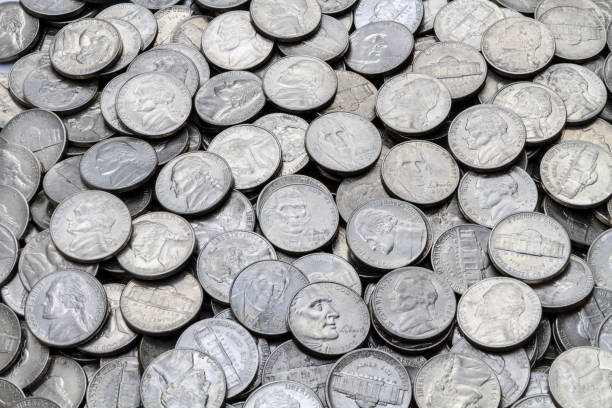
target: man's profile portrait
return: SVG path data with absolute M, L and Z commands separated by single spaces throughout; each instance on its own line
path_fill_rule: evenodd
M 233 114 L 237 114 L 243 109 L 248 110 L 261 93 L 261 84 L 257 81 L 253 79 L 236 79 L 238 80 L 224 81 L 218 85 L 213 87 L 212 91 L 200 96 L 196 99 L 196 104 L 198 112 L 216 121 L 222 121 L 227 119 Z
M 176 234 L 170 231 L 167 226 L 162 223 L 148 220 L 142 220 L 134 223 L 133 232 L 129 245 L 132 253 L 139 267 L 169 269 L 175 267 L 177 263 L 187 255 L 186 252 L 189 247 L 185 245 L 189 238 L 187 235 Z
M 233 296 L 239 296 L 239 314 L 246 325 L 253 327 L 260 327 L 273 322 L 276 318 L 273 310 L 276 305 L 284 303 L 287 289 L 290 281 L 289 275 L 285 271 L 279 267 L 271 267 L 261 271 L 248 283 L 246 289 L 239 294 Z
M 528 140 L 542 140 L 550 137 L 553 128 L 556 124 L 550 122 L 550 117 L 553 112 L 552 102 L 548 91 L 535 86 L 522 89 L 515 94 L 509 107 L 520 116 L 526 128 Z
M 400 84 L 392 92 L 388 111 L 383 113 L 385 119 L 391 122 L 402 124 L 402 128 L 406 128 L 420 130 L 430 127 L 430 113 L 437 107 L 441 90 L 437 83 L 432 80 L 424 78 L 420 78 L 409 82 L 404 82 Z
M 494 164 L 503 162 L 509 158 L 512 152 L 504 148 L 508 137 L 508 125 L 505 119 L 499 114 L 490 110 L 476 110 L 468 115 L 465 125 L 464 139 L 468 149 L 476 151 L 477 161 L 480 165 Z
M 86 201 L 81 201 L 66 218 L 67 222 L 67 231 L 72 237 L 70 245 L 71 251 L 85 258 L 94 257 L 98 257 L 100 253 L 106 253 L 112 250 L 116 244 L 111 234 L 115 221 L 114 217 L 108 210 L 106 200 L 90 200 Z
M 544 79 L 544 84 L 552 88 L 563 100 L 566 106 L 568 118 L 581 118 L 599 110 L 600 105 L 595 96 L 591 95 L 591 88 L 587 79 L 578 71 L 569 67 L 559 67 L 551 71 L 548 77 Z
M 505 174 L 493 175 L 482 174 L 477 176 L 474 192 L 478 201 L 479 206 L 490 219 L 492 224 L 496 224 L 500 220 L 511 214 L 518 212 L 523 206 L 523 201 L 519 194 L 519 187 L 518 183 L 513 177 L 511 172 Z
M 105 178 L 107 183 L 114 186 L 120 186 L 130 183 L 134 176 L 141 172 L 137 149 L 127 141 L 115 141 L 103 144 L 95 153 L 95 166 L 99 174 Z
M 64 63 L 71 62 L 80 65 L 92 64 L 98 59 L 107 57 L 107 53 L 112 46 L 113 41 L 101 32 L 93 28 L 88 28 L 79 32 L 75 30 L 68 30 L 64 31 L 62 36 L 55 42 L 53 59 L 57 58 Z
M 16 5 L 13 7 L 4 7 L 0 9 L 0 55 L 9 55 L 14 54 L 23 49 L 25 45 L 24 40 L 25 40 L 23 31 L 25 30 L 27 16 L 24 10 L 20 7 Z
M 300 34 L 304 31 L 305 23 L 305 18 L 308 13 L 309 8 L 307 0 L 284 0 L 282 1 L 274 0 L 261 1 L 262 12 L 275 17 L 267 21 L 270 30 L 281 35 L 293 35 Z
M 437 329 L 436 325 L 432 323 L 436 318 L 436 302 L 438 298 L 438 292 L 431 281 L 418 276 L 404 276 L 395 283 L 394 289 L 391 293 L 391 309 L 394 313 L 393 318 L 394 324 L 403 332 L 409 333 L 412 335 L 424 335 L 433 330 Z
M 177 125 L 172 108 L 172 104 L 176 98 L 172 91 L 161 86 L 157 86 L 152 84 L 142 84 L 136 88 L 133 95 L 135 99 L 134 108 L 138 114 L 136 119 L 139 120 L 141 126 L 150 132 L 162 132 Z
M 538 53 L 542 43 L 542 37 L 539 25 L 533 23 L 533 21 L 525 19 L 514 22 L 505 28 L 504 35 L 500 37 L 500 47 L 501 51 L 498 63 L 502 65 L 504 69 L 511 70 L 530 70 L 539 67 L 541 63 L 539 60 Z
M 295 318 L 291 324 L 291 329 L 295 336 L 299 338 L 302 343 L 315 350 L 325 352 L 327 348 L 326 342 L 340 338 L 337 328 L 336 320 L 340 318 L 338 311 L 334 308 L 332 296 L 321 288 L 317 288 L 317 293 L 311 289 L 308 296 L 298 296 L 294 298 L 294 303 L 291 308 L 295 311 Z
M 205 371 L 197 368 L 196 355 L 193 353 L 188 353 L 188 355 L 180 354 L 173 355 L 173 361 L 167 361 L 162 369 L 158 369 L 153 365 L 153 369 L 157 375 L 156 381 L 161 391 L 160 401 L 162 408 L 206 407 L 209 398 L 208 393 L 212 384 L 207 378 Z
M 494 344 L 510 342 L 518 340 L 521 336 L 520 329 L 519 320 L 526 309 L 526 303 L 521 290 L 512 284 L 506 283 L 496 283 L 487 290 L 480 300 L 475 312 L 476 318 L 481 322 L 473 334 L 483 341 Z
M 320 101 L 318 94 L 323 83 L 324 75 L 322 75 L 320 63 L 309 60 L 301 60 L 288 66 L 285 70 L 281 72 L 275 85 L 275 98 L 287 101 L 292 104 L 307 105 L 315 104 Z

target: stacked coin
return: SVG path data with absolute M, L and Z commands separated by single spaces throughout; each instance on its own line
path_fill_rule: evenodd
M 0 229 L 0 408 L 455 408 L 603 408 L 612 405 L 612 4 L 604 0 L 131 0 L 0 0 Z

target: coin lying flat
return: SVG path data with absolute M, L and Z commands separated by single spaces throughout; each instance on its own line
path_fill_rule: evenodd
M 116 106 L 116 98 L 119 91 L 126 82 L 138 74 L 131 72 L 126 72 L 115 77 L 107 83 L 100 95 L 100 110 L 106 124 L 111 128 L 116 131 L 126 135 L 132 134 L 133 133 L 122 124 L 118 117 Z
M 173 32 L 181 23 L 193 15 L 193 11 L 190 7 L 182 6 L 169 6 L 161 9 L 154 13 L 154 17 L 156 21 L 157 30 L 157 34 L 154 41 L 154 46 L 156 46 L 169 43 L 172 39 Z
M 136 27 L 130 22 L 118 19 L 105 18 L 105 20 L 113 25 L 119 34 L 122 46 L 122 51 L 120 57 L 100 74 L 106 76 L 117 74 L 129 65 L 136 57 L 142 49 L 142 38 L 140 33 Z
M 13 363 L 19 358 L 20 351 L 22 344 L 22 331 L 16 314 L 6 305 L 0 304 L 0 321 L 3 332 L 3 352 L 0 358 L 0 374 L 10 368 Z
M 195 350 L 181 350 L 177 349 L 165 352 L 153 360 L 144 371 L 140 387 L 140 397 L 144 408 L 162 408 L 170 406 L 194 407 L 221 408 L 226 395 L 226 380 L 222 369 L 219 363 L 209 355 Z
M 100 368 L 89 381 L 86 397 L 87 401 L 87 406 L 93 408 L 101 408 L 109 406 L 120 401 L 121 407 L 130 408 L 137 408 L 140 404 L 140 395 L 139 391 L 140 379 L 138 361 L 135 357 L 117 358 L 116 359 Z
M 29 105 L 25 99 L 23 87 L 25 79 L 32 71 L 45 63 L 49 63 L 49 52 L 33 52 L 25 55 L 13 63 L 9 73 L 8 80 L 9 89 L 11 94 L 21 105 L 25 106 Z
M 0 185 L 11 188 L 22 194 L 27 201 L 31 200 L 34 196 L 39 185 L 41 176 L 41 164 L 33 153 L 24 146 L 7 143 L 0 143 Z M 23 230 L 20 231 L 13 226 L 11 229 L 19 239 L 25 230 L 25 225 L 23 225 Z M 3 222 L 4 225 L 14 224 L 15 220 L 12 216 Z M 0 208 L 4 213 L 8 213 L 9 208 Z
M 320 181 L 314 178 L 304 175 L 297 174 L 293 175 L 282 176 L 275 179 L 266 185 L 261 191 L 257 199 L 256 207 L 256 211 L 258 215 L 260 214 L 262 205 L 270 195 L 281 188 L 294 184 L 306 184 L 317 188 L 327 194 L 329 198 L 333 200 L 333 196 L 327 187 Z
M 255 0 L 250 2 L 250 12 L 252 21 L 255 27 L 265 36 L 280 42 L 293 42 L 298 41 L 308 36 L 313 33 L 319 28 L 322 16 L 321 9 L 317 0 Z
M 587 262 L 593 273 L 595 278 L 595 282 L 597 286 L 612 290 L 612 266 L 609 257 L 612 246 L 612 231 L 608 229 L 607 231 L 603 232 L 594 240 L 589 249 L 587 257 Z
M 18 258 L 19 245 L 13 232 L 7 227 L 1 224 L 0 225 L 0 286 L 5 284 L 11 276 L 17 260 Z
M 41 381 L 32 392 L 32 395 L 41 398 L 46 398 L 56 403 L 63 408 L 78 408 L 81 404 L 85 395 L 87 383 L 87 378 L 82 368 L 75 360 L 61 356 L 54 356 L 51 360 L 50 366 L 47 372 Z
M 326 253 L 313 253 L 302 257 L 293 262 L 292 265 L 299 269 L 307 278 L 310 283 L 325 282 L 332 282 L 340 284 L 349 288 L 359 295 L 362 293 L 362 286 L 358 275 L 355 269 L 349 262 L 338 256 Z
M 560 142 L 572 140 L 580 140 L 589 142 L 597 145 L 612 153 L 612 124 L 603 119 L 597 118 L 594 121 L 584 125 L 568 127 L 564 129 L 561 135 Z
M 97 18 L 104 19 L 110 18 L 124 20 L 134 25 L 140 33 L 143 43 L 142 49 L 147 49 L 152 43 L 157 33 L 157 23 L 152 13 L 146 8 L 134 3 L 121 3 L 119 4 L 115 4 L 102 10 L 97 16 Z
M 40 29 L 40 24 L 39 20 L 25 11 L 23 6 L 27 7 L 26 3 L 31 3 L 32 0 L 21 2 L 4 2 L 0 7 L 0 14 L 2 18 L 0 25 L 4 34 L 0 42 L 0 62 L 5 62 L 17 59 L 35 45 L 39 35 Z
M 355 27 L 358 29 L 366 25 L 382 21 L 393 21 L 403 25 L 413 33 L 418 29 L 423 18 L 424 10 L 424 2 L 420 0 L 415 0 L 401 1 L 395 0 L 391 1 L 381 0 L 365 0 L 358 3 L 354 10 L 355 18 Z

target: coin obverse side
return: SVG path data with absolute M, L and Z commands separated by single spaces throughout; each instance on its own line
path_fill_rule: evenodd
M 320 25 L 322 17 L 321 8 L 317 0 L 253 0 L 250 4 L 250 12 L 253 25 L 265 36 L 280 42 L 292 42 L 300 40 L 307 37 L 318 29 Z
M 143 45 L 142 50 L 147 49 L 152 43 L 158 31 L 157 23 L 152 13 L 146 8 L 134 3 L 121 3 L 112 5 L 102 10 L 97 16 L 97 18 L 105 19 L 110 18 L 123 20 L 132 24 L 137 28 L 142 38 Z
M 0 30 L 4 35 L 1 41 L 0 58 L 0 63 L 11 61 L 18 58 L 34 46 L 39 36 L 40 28 L 40 21 L 24 10 L 23 5 L 24 2 L 9 1 L 11 2 L 4 2 L 0 6 L 0 13 L 3 17 L 0 23 Z
M 404 25 L 411 33 L 415 33 L 421 24 L 424 14 L 425 2 L 418 0 L 391 1 L 381 0 L 360 0 L 354 10 L 355 27 L 360 28 L 366 25 L 381 21 L 392 21 Z
M 46 398 L 56 403 L 63 408 L 79 408 L 85 396 L 87 384 L 87 377 L 82 367 L 73 359 L 62 356 L 53 356 L 48 370 L 41 382 L 31 393 L 33 396 Z

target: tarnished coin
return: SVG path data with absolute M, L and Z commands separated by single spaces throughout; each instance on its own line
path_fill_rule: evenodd
M 369 120 L 373 120 L 376 116 L 375 109 L 377 90 L 373 84 L 365 78 L 354 72 L 346 70 L 335 70 L 338 82 L 338 88 L 334 99 L 330 106 L 323 110 L 322 113 L 343 112 L 355 113 Z
M 10 236 L 12 236 L 18 241 L 24 234 L 28 225 L 29 215 L 28 203 L 22 194 L 14 188 L 9 186 L 0 185 L 0 226 L 9 231 L 3 232 L 2 246 L 7 260 L 5 266 L 6 270 L 1 274 L 2 278 L 0 281 L 4 281 L 12 272 L 12 265 L 10 253 L 12 245 Z
M 560 142 L 572 140 L 580 140 L 589 142 L 597 145 L 612 154 L 612 123 L 602 119 L 598 118 L 592 122 L 578 126 L 566 127 L 561 134 Z
M 80 365 L 72 359 L 61 356 L 55 356 L 51 358 L 51 362 L 48 370 L 41 382 L 31 393 L 34 396 L 47 399 L 54 402 L 63 408 L 78 408 L 81 404 L 86 393 L 87 381 L 86 375 Z
M 115 63 L 122 54 L 122 41 L 119 31 L 109 22 L 100 19 L 88 18 L 67 25 L 56 34 L 50 56 L 50 60 L 53 68 L 64 76 L 75 79 L 92 78 Z
M 10 408 L 63 408 L 58 405 L 54 402 L 45 398 L 32 397 L 21 400 L 10 406 Z
M 352 407 L 370 400 L 373 395 L 370 390 L 378 389 L 378 399 L 374 399 L 370 405 L 374 407 L 391 406 L 399 408 L 409 408 L 412 394 L 412 387 L 410 378 L 406 370 L 398 360 L 389 354 L 375 349 L 367 348 L 354 351 L 345 355 L 336 362 L 331 371 L 327 380 L 325 390 L 328 407 L 341 408 Z
M 163 8 L 156 12 L 154 15 L 157 27 L 157 34 L 155 38 L 154 45 L 155 46 L 166 44 L 172 41 L 172 36 L 175 29 L 183 22 L 192 16 L 193 12 L 191 8 L 184 6 L 172 6 Z
M 3 303 L 10 307 L 18 316 L 23 317 L 25 312 L 24 309 L 28 293 L 24 287 L 18 275 L 14 275 L 8 282 L 4 283 L 0 291 L 0 297 Z
M 50 351 L 48 347 L 40 343 L 27 327 L 24 321 L 20 321 L 21 326 L 23 341 L 19 357 L 11 368 L 2 374 L 2 378 L 9 381 L 23 389 L 32 386 L 38 382 L 48 369 L 50 361 L 49 356 Z M 0 401 L 4 400 L 0 395 Z M 0 391 L 1 396 L 3 391 Z
M 284 55 L 291 56 L 309 56 L 318 58 L 329 63 L 336 61 L 340 58 L 347 52 L 349 45 L 349 35 L 348 31 L 343 23 L 336 19 L 327 15 L 323 15 L 320 28 L 316 33 L 306 39 L 295 43 L 279 44 L 279 49 Z
M 9 74 L 5 73 L 0 73 L 0 128 L 3 128 L 12 118 L 25 110 L 21 103 L 13 96 L 10 90 L 9 80 L 10 80 Z
M 301 170 L 308 164 L 309 160 L 305 147 L 305 143 L 306 131 L 309 125 L 306 121 L 298 116 L 284 113 L 272 113 L 263 116 L 256 120 L 253 124 L 264 128 L 274 135 L 281 144 L 282 156 L 281 168 L 278 172 L 279 176 L 294 174 Z
M 595 346 L 607 351 L 612 352 L 612 315 L 609 315 L 602 323 L 598 331 L 596 340 L 594 343 Z
M 383 84 L 378 93 L 376 104 L 376 113 L 386 127 L 399 134 L 409 136 L 431 132 L 440 126 L 449 115 L 451 106 L 451 95 L 447 87 L 440 80 L 423 74 L 408 73 L 398 75 Z
M 262 127 L 251 125 L 239 125 L 227 129 L 218 134 L 209 145 L 207 151 L 218 155 L 227 161 L 231 169 L 234 181 L 234 187 L 238 190 L 248 191 L 256 189 L 263 185 L 276 174 L 281 164 L 281 145 L 274 135 Z
M 44 230 L 34 236 L 32 240 L 28 242 L 21 252 L 19 260 L 18 275 L 25 289 L 29 291 L 43 278 L 48 275 L 64 270 L 71 270 L 82 271 L 94 276 L 98 273 L 98 264 L 93 264 L 89 265 L 76 263 L 67 259 L 60 253 L 52 242 L 49 230 Z
M 327 282 L 332 282 L 340 284 L 349 288 L 359 295 L 362 293 L 362 286 L 358 275 L 355 269 L 350 263 L 339 256 L 327 253 L 313 253 L 302 257 L 293 262 L 292 265 L 299 269 L 307 278 L 310 283 Z
M 178 3 L 181 0 L 134 0 L 133 3 L 140 5 L 149 9 L 155 10 L 162 9 L 172 6 Z
M 254 74 L 244 71 L 231 71 L 214 76 L 207 81 L 203 83 L 195 96 L 194 103 L 195 110 L 202 121 L 215 126 L 232 126 L 250 120 L 260 112 L 265 104 L 265 97 L 263 92 L 261 80 Z
M 102 10 L 97 16 L 97 18 L 104 19 L 118 19 L 126 21 L 134 25 L 140 33 L 143 43 L 143 49 L 147 49 L 152 43 L 157 33 L 157 23 L 152 13 L 146 8 L 134 3 L 121 3 L 119 4 L 115 4 Z
M 392 148 L 385 158 L 381 169 L 382 181 L 386 187 L 394 196 L 417 205 L 430 206 L 447 200 L 455 191 L 459 183 L 460 176 L 458 165 L 448 151 L 436 144 L 425 141 L 410 141 L 399 144 Z
M 27 13 L 24 9 L 28 4 L 34 2 L 43 4 L 43 8 L 45 3 L 39 0 L 26 0 L 20 3 L 15 1 L 4 2 L 0 6 L 0 26 L 2 34 L 0 38 L 0 62 L 5 62 L 15 60 L 25 53 L 34 46 L 39 35 L 40 29 L 40 23 L 38 19 Z M 84 8 L 84 4 L 79 2 Z
M 199 51 L 201 49 L 202 41 L 202 37 L 210 21 L 209 16 L 197 15 L 185 20 L 175 27 L 171 37 L 172 43 L 177 43 L 189 46 Z
M 460 42 L 439 42 L 431 45 L 417 55 L 412 61 L 412 72 L 426 74 L 438 79 L 447 87 L 453 99 L 462 99 L 474 95 L 484 84 L 487 73 L 487 64 L 481 54 L 475 48 Z
M 57 0 L 49 2 L 42 0 L 21 0 L 21 5 L 31 14 L 38 17 L 50 20 L 60 20 L 72 17 L 81 13 L 85 9 L 86 5 L 84 2 L 76 0 Z
M 136 57 L 131 63 L 128 68 L 128 72 L 148 73 L 155 72 L 168 74 L 184 84 L 192 97 L 198 91 L 200 74 L 195 64 L 189 57 L 178 51 L 165 48 L 155 48 Z
M 520 116 L 527 131 L 526 141 L 527 145 L 536 145 L 548 142 L 558 137 L 565 125 L 567 116 L 564 103 L 560 96 L 546 86 L 530 82 L 520 82 L 507 85 L 498 91 L 490 102 L 508 108 Z
M 481 103 L 489 103 L 493 98 L 499 90 L 505 86 L 514 82 L 512 79 L 500 76 L 492 70 L 490 68 L 487 72 L 487 75 L 484 86 L 483 86 L 478 94 L 478 98 Z
M 384 21 L 392 21 L 404 25 L 412 33 L 416 32 L 420 25 L 423 18 L 424 10 L 423 0 L 412 0 L 402 1 L 394 0 L 390 1 L 386 0 L 361 0 L 357 5 L 354 11 L 355 19 L 354 24 L 357 29 L 372 23 Z
M 162 408 L 174 406 L 181 407 L 193 407 L 222 408 L 226 393 L 226 380 L 221 366 L 215 359 L 204 353 L 194 350 L 183 350 L 175 349 L 163 353 L 150 363 L 143 373 L 140 388 L 140 397 L 144 408 Z
M 116 256 L 121 267 L 138 279 L 155 280 L 167 277 L 177 272 L 191 258 L 195 245 L 195 234 L 190 224 L 183 218 L 170 212 L 151 212 L 136 218 L 133 222 L 133 232 L 127 247 Z
M 608 229 L 607 231 L 601 233 L 592 243 L 589 249 L 587 257 L 587 262 L 594 275 L 596 286 L 612 290 L 612 261 L 611 257 L 612 251 L 612 230 Z
M 285 252 L 292 254 L 302 254 L 315 251 L 330 243 L 336 233 L 339 222 L 339 215 L 332 197 L 326 192 L 314 186 L 303 184 L 291 184 L 273 191 L 262 204 L 259 213 L 259 223 L 265 237 L 276 247 Z
M 248 231 L 228 231 L 215 236 L 206 245 L 200 252 L 197 265 L 197 276 L 204 289 L 214 300 L 223 304 L 229 304 L 231 286 L 236 276 L 247 266 L 255 262 L 263 260 L 276 260 L 276 253 L 270 243 L 258 234 Z
M 384 276 L 378 283 L 372 295 L 370 303 L 372 310 L 373 318 L 377 320 L 384 330 L 394 337 L 409 341 L 417 342 L 434 338 L 447 331 L 453 321 L 456 308 L 456 303 L 453 291 L 448 283 L 428 269 L 416 267 L 399 268 Z
M 299 406 L 302 408 L 323 408 L 323 404 L 312 389 L 308 386 L 298 382 L 283 380 L 271 382 L 264 385 L 255 390 L 244 403 L 243 408 L 255 408 L 272 406 L 285 407 Z
M 517 166 L 513 166 L 509 169 L 499 172 L 486 174 L 470 171 L 463 176 L 458 191 L 458 196 L 460 208 L 465 217 L 472 222 L 482 225 L 492 229 L 498 222 L 509 215 L 519 212 L 530 211 L 535 211 L 538 204 L 538 192 L 536 184 L 528 174 Z
M 43 179 L 43 189 L 46 196 L 51 203 L 56 204 L 76 193 L 88 190 L 81 177 L 80 172 L 80 164 L 82 157 L 80 154 L 79 156 L 69 157 L 57 163 L 47 171 Z
M 381 76 L 386 75 L 396 70 L 407 61 L 414 48 L 414 39 L 409 29 L 404 25 L 391 21 L 378 21 L 359 28 L 350 35 L 350 47 L 345 57 L 345 62 L 350 69 L 365 76 Z
M 0 287 L 8 281 L 11 276 L 18 259 L 19 251 L 19 244 L 13 232 L 6 226 L 0 223 Z
M 457 320 L 461 331 L 470 342 L 485 350 L 501 351 L 514 349 L 528 342 L 537 329 L 541 319 L 542 311 L 540 302 L 537 295 L 529 286 L 515 279 L 498 277 L 485 279 L 475 284 L 468 289 L 461 298 L 457 307 Z
M 551 398 L 548 394 L 536 394 L 534 395 L 530 395 L 523 398 L 516 402 L 513 408 L 556 408 Z
M 563 353 L 552 363 L 549 374 L 550 393 L 555 402 L 562 408 L 594 407 L 604 405 L 612 399 L 612 380 L 609 374 L 609 368 L 612 361 L 612 352 L 592 347 L 577 347 Z
M 27 299 L 25 311 L 26 321 L 31 332 L 44 344 L 58 348 L 71 347 L 86 342 L 100 330 L 107 316 L 107 301 L 103 286 L 91 275 L 81 271 L 69 270 L 64 270 L 53 273 L 42 278 L 32 289 Z
M 0 327 L 2 327 L 2 353 L 0 356 L 0 374 L 10 368 L 19 357 L 22 344 L 22 332 L 18 317 L 9 307 L 3 304 L 0 304 Z
M 560 223 L 566 230 L 573 244 L 577 246 L 586 247 L 590 246 L 599 234 L 603 233 L 608 227 L 599 221 L 592 212 L 575 210 L 568 208 L 557 203 L 546 195 L 542 203 L 542 207 L 545 213 Z
M 220 15 L 211 21 L 203 34 L 201 46 L 206 58 L 217 67 L 227 70 L 246 70 L 254 68 L 265 62 L 271 54 L 274 43 L 256 32 L 250 20 L 250 15 L 248 11 L 233 11 Z
M 606 104 L 607 94 L 606 88 L 602 80 L 594 73 L 587 68 L 579 65 L 571 64 L 556 64 L 551 66 L 534 78 L 534 82 L 548 86 L 562 98 L 565 104 L 567 113 L 567 122 L 570 124 L 579 124 L 589 121 L 601 113 Z
M 132 131 L 141 135 L 153 138 L 167 136 L 179 130 L 185 123 L 189 116 L 192 104 L 189 92 L 183 83 L 171 74 L 155 72 L 148 72 L 129 78 L 117 93 L 116 106 L 118 117 L 122 124 Z
M 285 262 L 273 260 L 266 260 L 254 263 L 248 266 L 239 273 L 232 284 L 230 295 L 230 303 L 232 311 L 238 321 L 250 330 L 258 334 L 268 336 L 287 334 L 289 330 L 286 319 L 291 299 L 297 292 L 308 284 L 307 278 L 296 268 Z
M 107 125 L 114 130 L 123 134 L 128 135 L 133 133 L 122 124 L 118 117 L 116 106 L 117 95 L 122 86 L 130 79 L 139 74 L 130 72 L 126 72 L 115 77 L 107 83 L 100 95 L 100 107 L 101 113 Z
M 89 146 L 94 143 L 107 139 L 115 134 L 115 130 L 108 126 L 105 122 L 102 113 L 100 97 L 98 96 L 90 106 L 83 110 L 72 115 L 63 117 L 62 120 L 66 129 L 68 141 L 73 144 L 79 146 Z
M 550 312 L 559 312 L 574 308 L 585 301 L 589 296 L 593 290 L 594 282 L 593 274 L 590 268 L 584 260 L 572 254 L 569 264 L 563 273 L 551 281 L 531 286 L 538 296 L 542 305 L 543 310 Z
M 379 130 L 369 121 L 361 116 L 346 112 L 333 112 L 321 116 L 312 121 L 306 132 L 305 141 L 306 150 L 311 159 L 319 166 L 327 172 L 337 175 L 352 175 L 364 172 L 376 162 L 380 155 L 382 147 L 382 141 Z
M 386 271 L 409 265 L 420 258 L 425 249 L 428 236 L 424 219 L 414 206 L 403 201 L 392 199 L 371 200 L 352 213 L 347 225 L 347 242 L 353 256 L 362 263 L 375 270 Z
M 463 42 L 479 50 L 481 49 L 481 40 L 486 30 L 495 23 L 505 17 L 499 7 L 493 2 L 486 0 L 456 0 L 449 3 L 440 10 L 436 16 L 434 23 L 434 30 L 437 38 L 441 41 L 454 41 Z
M 129 282 L 121 294 L 120 305 L 121 312 L 126 322 L 131 329 L 139 333 L 159 336 L 171 333 L 185 326 L 198 315 L 203 301 L 203 291 L 196 278 L 190 273 L 184 271 L 173 277 L 158 281 L 145 281 L 133 280 Z
M 0 143 L 0 185 L 16 190 L 28 201 L 33 198 L 38 188 L 41 177 L 41 164 L 33 153 L 28 149 L 20 145 L 5 143 Z M 14 223 L 14 216 L 4 220 L 0 221 L 6 226 Z M 18 239 L 25 230 L 25 223 L 21 231 L 11 228 Z M 4 213 L 8 213 L 10 209 L 0 208 Z M 13 193 L 6 197 L 14 197 Z
M 36 107 L 54 112 L 61 115 L 66 115 L 74 113 L 80 110 L 92 102 L 97 95 L 98 83 L 96 78 L 85 81 L 78 81 L 65 78 L 55 72 L 50 63 L 46 63 L 37 67 L 25 79 L 23 85 L 24 96 L 27 102 Z
M 465 110 L 455 117 L 448 131 L 448 141 L 451 152 L 460 163 L 474 170 L 489 172 L 503 169 L 512 164 L 521 154 L 526 142 L 526 129 L 520 117 L 512 111 L 497 105 L 486 104 L 474 106 Z
M 555 38 L 547 25 L 529 18 L 521 17 L 511 17 L 496 22 L 484 32 L 481 45 L 483 54 L 488 63 L 496 70 L 503 75 L 514 77 L 521 77 L 530 76 L 544 69 L 551 61 L 555 54 Z
M 307 37 L 318 29 L 321 23 L 321 8 L 317 0 L 253 0 L 250 4 L 250 12 L 252 21 L 255 27 L 264 35 L 274 40 L 281 42 L 295 42 Z
M 94 408 L 103 408 L 117 404 L 116 407 L 129 408 L 137 408 L 140 404 L 140 395 L 139 391 L 140 377 L 138 360 L 132 356 L 125 358 L 118 358 L 100 368 L 90 380 L 88 385 L 86 397 L 87 401 L 87 407 Z
M 176 349 L 193 349 L 209 355 L 217 361 L 225 374 L 225 378 L 227 382 L 227 398 L 233 398 L 245 390 L 254 379 L 258 369 L 258 357 L 257 346 L 253 337 L 244 327 L 232 320 L 215 318 L 202 320 L 187 328 L 179 338 L 176 344 Z
M 490 230 L 482 226 L 474 225 L 457 225 L 443 232 L 435 242 L 431 254 L 431 263 L 435 272 L 448 282 L 457 294 L 462 295 L 472 286 L 483 279 L 500 276 L 490 261 L 487 248 Z
M 500 354 L 481 351 L 470 344 L 465 340 L 461 340 L 454 344 L 450 352 L 479 359 L 486 363 L 496 375 L 500 385 L 502 400 L 501 407 L 509 407 L 519 399 L 527 387 L 530 376 L 530 361 L 524 349 L 520 348 L 510 352 L 500 353 Z

